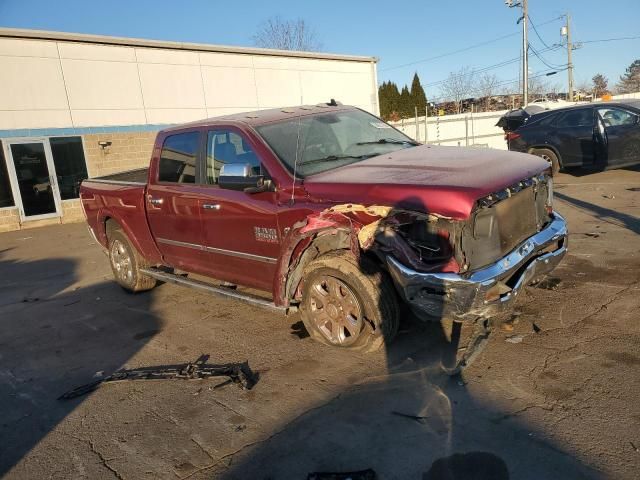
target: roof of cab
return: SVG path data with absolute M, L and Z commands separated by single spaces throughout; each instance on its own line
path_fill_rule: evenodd
M 316 114 L 340 111 L 351 110 L 357 108 L 352 106 L 339 104 L 335 105 L 323 103 L 324 104 L 310 105 L 259 110 L 232 114 L 208 118 L 184 124 L 173 126 L 162 131 L 180 130 L 185 128 L 207 126 L 227 122 L 240 122 L 248 125 L 254 127 L 274 122 Z

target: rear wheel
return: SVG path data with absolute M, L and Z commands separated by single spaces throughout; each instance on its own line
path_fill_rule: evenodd
M 126 290 L 132 292 L 138 292 L 152 289 L 156 284 L 156 280 L 141 273 L 140 269 L 147 266 L 146 262 L 133 246 L 127 237 L 121 229 L 114 229 L 109 234 L 109 257 L 112 270 L 116 281 Z
M 555 175 L 560 171 L 561 166 L 557 155 L 552 150 L 544 148 L 534 149 L 530 152 L 544 159 L 550 163 L 552 170 L 552 174 Z
M 311 337 L 320 342 L 331 346 L 368 351 L 374 351 L 391 342 L 397 333 L 399 324 L 399 307 L 396 293 L 392 283 L 387 274 L 366 258 L 361 258 L 359 262 L 348 254 L 330 254 L 316 259 L 305 268 L 301 314 L 302 320 Z

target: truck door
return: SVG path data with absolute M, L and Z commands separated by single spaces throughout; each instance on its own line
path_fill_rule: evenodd
M 243 166 L 257 175 L 265 174 L 262 164 L 249 140 L 238 130 L 232 127 L 217 127 L 207 132 L 204 180 L 202 188 L 201 220 L 206 266 L 210 271 L 210 275 L 232 282 L 272 292 L 273 279 L 280 250 L 280 239 L 277 221 L 276 192 L 248 193 L 242 190 L 221 188 L 218 183 L 221 166 L 228 165 Z
M 606 154 L 606 161 L 602 168 L 611 167 L 619 167 L 633 164 L 640 163 L 640 117 L 636 114 L 618 107 L 601 107 L 597 111 L 601 121 L 604 126 L 603 138 Z
M 594 128 L 594 112 L 592 107 L 586 108 L 572 109 L 559 116 L 555 126 L 555 135 L 557 139 L 557 147 L 562 159 L 563 166 L 588 166 L 593 165 L 595 158 L 595 138 L 596 132 Z
M 200 132 L 191 130 L 166 136 L 156 162 L 157 168 L 151 171 L 147 191 L 146 206 L 149 225 L 157 245 L 167 265 L 188 271 L 196 271 L 201 259 L 200 202 L 197 169 L 200 147 Z

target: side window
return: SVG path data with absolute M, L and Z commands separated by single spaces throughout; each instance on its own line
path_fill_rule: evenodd
M 582 109 L 572 110 L 567 112 L 558 119 L 556 126 L 561 128 L 562 127 L 593 126 L 593 112 L 591 108 Z
M 207 142 L 206 173 L 208 184 L 217 184 L 222 165 L 229 164 L 250 164 L 254 175 L 261 175 L 261 165 L 257 156 L 247 141 L 240 135 L 230 130 L 221 129 L 209 131 Z
M 634 114 L 625 110 L 617 108 L 599 108 L 598 113 L 602 119 L 606 127 L 618 126 L 623 125 L 634 125 L 637 121 L 637 116 Z
M 184 183 L 195 183 L 196 179 L 196 163 L 199 140 L 199 132 L 187 132 L 168 136 L 165 140 L 162 149 L 159 164 L 159 182 Z

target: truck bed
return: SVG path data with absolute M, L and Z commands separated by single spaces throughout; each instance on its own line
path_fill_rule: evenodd
M 108 248 L 107 229 L 107 222 L 113 220 L 124 232 L 141 255 L 152 264 L 160 261 L 160 256 L 150 231 L 146 216 L 146 193 L 148 168 L 142 168 L 105 176 L 87 179 L 82 182 L 80 190 L 80 195 L 87 222 L 96 239 L 104 248 Z
M 146 184 L 148 176 L 149 167 L 143 167 L 145 168 L 135 169 L 118 173 L 89 179 L 89 181 L 93 181 L 97 180 L 103 182 L 118 182 L 137 183 Z

